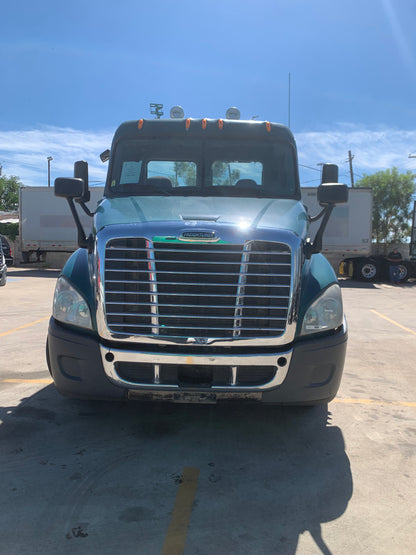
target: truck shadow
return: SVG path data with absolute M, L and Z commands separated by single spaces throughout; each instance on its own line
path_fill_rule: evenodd
M 374 282 L 367 282 L 350 279 L 348 279 L 342 278 L 344 279 L 339 279 L 338 282 L 341 288 L 346 288 L 367 289 L 375 289 L 377 284 Z
M 300 535 L 308 531 L 321 553 L 330 554 L 332 549 L 323 539 L 321 525 L 339 518 L 345 512 L 353 490 L 352 476 L 341 430 L 331 423 L 331 414 L 326 405 L 309 409 L 252 405 L 174 405 L 155 403 L 116 403 L 77 401 L 61 398 L 51 385 L 15 406 L 0 409 L 0 441 L 3 446 L 0 458 L 4 478 L 0 498 L 15 529 L 4 538 L 18 552 L 45 552 L 69 552 L 74 546 L 69 539 L 82 537 L 83 552 L 114 552 L 110 549 L 116 539 L 126 553 L 136 552 L 138 538 L 142 538 L 140 553 L 160 553 L 184 467 L 196 467 L 200 470 L 185 553 L 295 553 Z M 12 501 L 24 493 L 30 519 L 25 517 L 25 508 Z

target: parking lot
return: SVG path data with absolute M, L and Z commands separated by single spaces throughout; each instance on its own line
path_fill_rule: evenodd
M 57 271 L 16 267 L 9 269 L 7 286 L 0 288 L 0 505 L 0 553 L 15 554 L 59 553 L 193 554 L 411 554 L 415 553 L 416 489 L 416 376 L 415 367 L 416 329 L 416 281 L 399 286 L 342 281 L 345 310 L 349 326 L 349 345 L 342 384 L 337 398 L 331 404 L 310 409 L 248 405 L 201 405 L 86 402 L 64 398 L 55 391 L 45 362 L 45 342 Z

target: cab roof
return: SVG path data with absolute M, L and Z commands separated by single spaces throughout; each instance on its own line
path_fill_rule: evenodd
M 117 142 L 123 138 L 127 138 L 175 136 L 189 136 L 200 137 L 205 136 L 221 138 L 244 139 L 259 139 L 272 142 L 279 141 L 289 142 L 295 146 L 295 140 L 289 128 L 281 124 L 267 122 L 265 121 L 243 120 L 213 119 L 201 119 L 186 118 L 182 119 L 143 119 L 125 122 L 120 125 L 116 131 L 113 142 Z

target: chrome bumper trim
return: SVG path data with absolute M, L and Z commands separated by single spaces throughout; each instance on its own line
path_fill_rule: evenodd
M 114 384 L 131 389 L 159 389 L 180 390 L 179 385 L 160 384 L 160 365 L 179 365 L 196 366 L 200 365 L 219 366 L 230 366 L 232 378 L 229 385 L 208 387 L 209 391 L 265 391 L 277 387 L 284 381 L 289 368 L 293 350 L 264 355 L 189 355 L 191 356 L 172 354 L 151 353 L 136 351 L 128 351 L 117 349 L 113 349 L 100 345 L 100 349 L 104 370 L 107 376 Z M 274 377 L 269 383 L 253 386 L 242 386 L 236 385 L 237 370 L 239 366 L 273 366 L 277 369 Z M 116 372 L 116 362 L 123 362 L 153 364 L 153 371 L 154 379 L 152 384 L 146 383 L 135 383 L 122 379 Z

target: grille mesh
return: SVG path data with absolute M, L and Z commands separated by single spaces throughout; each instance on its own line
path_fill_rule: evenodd
M 133 335 L 158 335 L 163 337 L 198 338 L 223 338 L 242 337 L 246 338 L 280 336 L 285 330 L 288 310 L 291 280 L 291 255 L 289 245 L 263 241 L 250 241 L 242 245 L 218 243 L 206 243 L 154 242 L 141 238 L 119 238 L 110 240 L 106 245 L 105 264 L 105 302 L 107 325 L 112 332 Z

